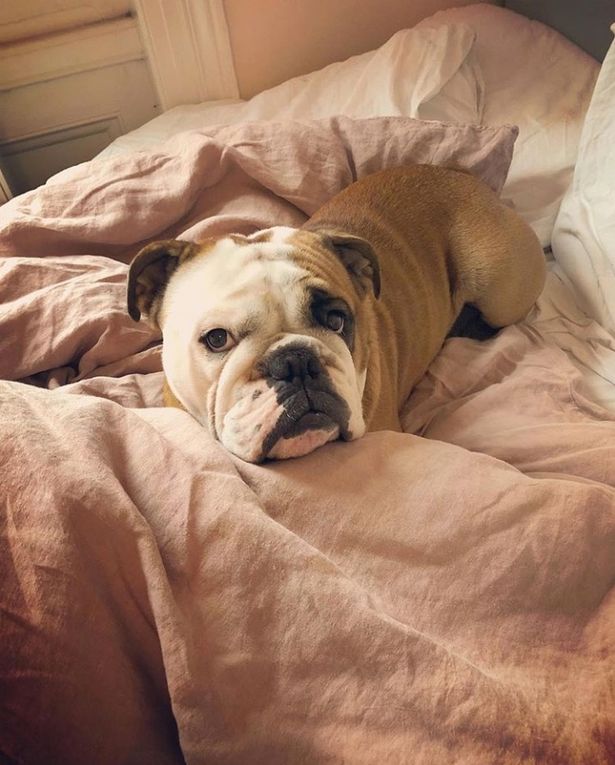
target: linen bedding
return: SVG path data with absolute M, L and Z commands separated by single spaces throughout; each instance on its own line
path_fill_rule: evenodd
M 225 452 L 186 412 L 161 408 L 160 338 L 154 331 L 131 321 L 125 311 L 126 263 L 143 242 L 168 235 L 192 238 L 283 223 L 296 225 L 351 180 L 381 167 L 412 161 L 453 162 L 472 169 L 500 192 L 510 160 L 516 130 L 423 123 L 403 118 L 359 120 L 341 118 L 316 122 L 260 123 L 190 133 L 154 152 L 92 161 L 0 209 L 0 449 L 2 528 L 0 539 L 0 755 L 10 763 L 522 763 L 609 763 L 615 756 L 615 471 L 615 418 L 585 397 L 579 373 L 560 349 L 542 338 L 528 320 L 484 343 L 450 339 L 407 404 L 405 434 L 373 433 L 354 443 L 329 445 L 302 459 L 254 467 Z

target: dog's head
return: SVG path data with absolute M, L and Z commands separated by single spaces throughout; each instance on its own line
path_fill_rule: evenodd
M 365 433 L 362 402 L 367 362 L 367 341 L 360 338 L 361 319 L 368 300 L 379 294 L 379 269 L 372 247 L 363 239 L 335 231 L 314 232 L 277 227 L 247 237 L 234 235 L 197 244 L 173 240 L 150 244 L 137 255 L 130 268 L 128 287 L 128 311 L 135 321 L 143 316 L 163 331 L 163 365 L 168 386 L 181 405 L 236 455 L 247 461 L 301 456 L 334 439 L 354 440 Z

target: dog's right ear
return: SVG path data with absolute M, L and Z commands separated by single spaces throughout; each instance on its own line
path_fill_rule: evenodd
M 320 232 L 326 247 L 336 254 L 348 272 L 354 284 L 360 295 L 364 296 L 370 288 L 377 300 L 380 295 L 381 284 L 380 279 L 380 270 L 377 256 L 371 244 L 365 238 L 334 230 L 325 230 Z
M 165 288 L 171 276 L 180 264 L 194 255 L 198 250 L 198 246 L 190 242 L 179 240 L 165 240 L 151 243 L 139 251 L 131 263 L 128 276 L 127 295 L 128 312 L 133 320 L 139 321 L 142 316 L 153 326 L 158 326 L 157 318 Z

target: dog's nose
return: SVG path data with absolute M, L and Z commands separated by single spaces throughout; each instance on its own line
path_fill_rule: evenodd
M 314 379 L 322 373 L 322 366 L 316 355 L 309 349 L 303 347 L 297 348 L 291 348 L 285 347 L 273 352 L 267 360 L 266 371 L 271 378 L 282 381 L 304 380 L 308 377 Z

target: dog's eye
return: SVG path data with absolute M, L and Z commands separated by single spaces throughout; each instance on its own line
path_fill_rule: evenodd
M 212 352 L 219 352 L 228 350 L 234 343 L 232 336 L 223 328 L 216 328 L 209 331 L 202 336 L 201 340 Z
M 332 331 L 339 334 L 343 331 L 344 327 L 345 319 L 345 314 L 340 311 L 336 310 L 332 310 L 327 313 L 325 321 L 326 327 Z

